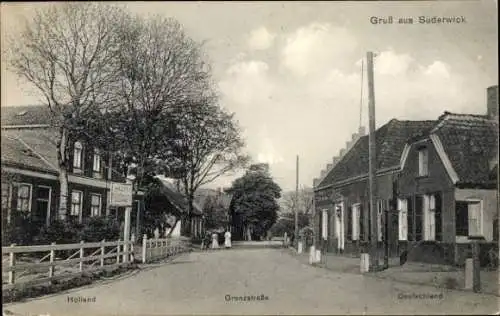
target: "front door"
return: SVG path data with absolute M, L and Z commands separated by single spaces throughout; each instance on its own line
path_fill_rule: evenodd
M 36 201 L 36 206 L 33 211 L 33 219 L 38 222 L 42 223 L 45 225 L 49 225 L 50 221 L 51 188 L 43 186 L 39 186 L 37 190 Z
M 388 215 L 389 219 L 388 220 L 389 222 L 388 229 L 389 256 L 395 257 L 399 256 L 398 250 L 399 236 L 399 212 L 397 211 L 389 211 Z

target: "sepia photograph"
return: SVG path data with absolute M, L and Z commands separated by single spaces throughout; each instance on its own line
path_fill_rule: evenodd
M 2 312 L 4 316 L 317 315 L 500 315 L 499 231 L 498 0 L 384 1 L 350 1 L 326 1 L 2 2 L 0 6 L 1 38 L 1 168 Z

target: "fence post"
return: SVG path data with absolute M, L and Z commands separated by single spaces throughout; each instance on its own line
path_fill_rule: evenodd
M 143 235 L 142 246 L 142 262 L 145 263 L 146 263 L 146 258 L 147 242 L 147 235 L 145 234 Z
M 101 242 L 101 253 L 100 266 L 103 267 L 104 265 L 105 248 L 104 243 L 105 243 L 105 239 L 104 238 Z
M 116 264 L 118 264 L 120 263 L 120 241 L 122 240 L 118 239 L 117 246 L 116 250 L 117 248 L 116 261 L 117 259 Z
M 55 268 L 53 264 L 54 264 L 55 256 L 55 251 L 56 250 L 52 249 L 50 251 L 50 264 L 51 264 L 49 268 L 49 278 L 52 278 L 54 276 L 54 272 Z M 56 242 L 52 242 L 51 245 L 52 246 L 55 248 Z
M 10 252 L 9 255 L 9 267 L 12 268 L 15 266 L 15 254 L 14 252 Z M 14 284 L 15 282 L 15 271 L 9 271 L 9 284 Z M 15 247 L 16 244 L 11 244 L 11 247 Z
M 82 241 L 84 240 L 80 241 L 80 254 L 79 271 L 82 272 L 83 270 L 83 265 L 84 251 L 83 244 L 84 246 L 84 241 Z

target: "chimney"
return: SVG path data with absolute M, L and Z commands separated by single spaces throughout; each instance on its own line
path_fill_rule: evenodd
M 321 170 L 321 177 L 325 177 L 324 176 L 326 172 L 326 170 Z
M 358 139 L 358 133 L 356 133 L 352 134 L 352 136 L 351 141 L 354 142 Z
M 491 86 L 487 88 L 487 114 L 491 119 L 498 120 L 498 115 L 499 101 L 498 97 L 499 89 L 498 85 L 494 86 Z
M 328 164 L 326 169 L 328 173 L 329 170 L 330 171 L 333 166 L 332 164 Z
M 319 183 L 319 179 L 315 178 L 313 180 L 313 187 L 317 187 L 317 186 Z
M 343 157 L 346 151 L 344 147 L 343 149 L 340 150 L 339 156 L 342 157 Z
M 341 159 L 337 156 L 335 157 L 333 157 L 333 164 L 336 165 L 340 160 Z

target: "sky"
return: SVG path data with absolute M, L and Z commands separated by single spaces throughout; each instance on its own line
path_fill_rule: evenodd
M 366 71 L 366 52 L 375 52 L 374 77 L 377 128 L 393 118 L 405 120 L 435 119 L 445 111 L 484 114 L 486 110 L 486 87 L 498 84 L 498 31 L 497 2 L 493 0 L 478 1 L 454 1 L 364 2 L 360 1 L 314 2 L 132 2 L 117 3 L 140 15 L 158 14 L 176 18 L 192 38 L 206 42 L 205 48 L 219 86 L 221 105 L 234 113 L 243 131 L 247 151 L 256 162 L 268 162 L 275 181 L 285 190 L 294 190 L 296 181 L 296 156 L 299 155 L 299 186 L 312 186 L 313 181 L 358 129 L 360 124 L 367 128 L 368 114 Z M 2 57 L 1 106 L 23 105 L 40 103 L 30 87 L 7 71 Z M 34 8 L 49 5 L 45 3 L 1 3 L 2 47 L 5 36 L 18 33 L 21 18 L 31 18 Z M 372 24 L 371 17 L 386 18 L 390 16 L 395 20 L 405 17 L 463 16 L 465 22 L 458 24 Z M 212 183 L 213 187 L 230 185 L 237 173 Z M 362 64 L 365 71 L 362 79 Z

